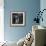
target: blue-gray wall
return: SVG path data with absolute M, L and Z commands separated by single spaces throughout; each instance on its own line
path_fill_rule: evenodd
M 38 12 L 40 8 L 40 0 L 4 0 L 4 36 L 5 40 L 10 41 L 17 41 L 21 38 L 25 36 L 29 31 L 31 31 L 34 17 L 36 17 L 36 12 Z M 22 27 L 10 27 L 10 15 L 11 11 L 24 11 L 26 16 L 26 26 Z
M 40 25 L 41 25 L 46 27 L 46 10 L 43 12 L 42 18 L 43 16 L 43 23 L 41 20 Z M 41 0 L 40 3 L 40 10 L 43 11 L 41 10 L 46 9 L 46 4 L 46 0 Z

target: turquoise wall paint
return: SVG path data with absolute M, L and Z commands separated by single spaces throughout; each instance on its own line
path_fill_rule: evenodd
M 29 31 L 31 31 L 34 17 L 36 17 L 36 14 L 35 14 L 38 10 L 39 12 L 40 6 L 40 0 L 4 0 L 4 39 L 8 41 L 17 41 L 21 38 L 25 36 Z M 26 26 L 22 27 L 10 27 L 10 18 L 11 14 L 10 16 L 11 11 L 24 11 L 26 16 Z

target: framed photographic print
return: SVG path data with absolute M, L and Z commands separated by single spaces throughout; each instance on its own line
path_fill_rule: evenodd
M 25 24 L 25 12 L 11 12 L 11 26 L 24 26 Z

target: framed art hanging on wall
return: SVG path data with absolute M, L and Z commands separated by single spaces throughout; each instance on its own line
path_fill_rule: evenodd
M 24 26 L 25 24 L 25 12 L 11 12 L 11 21 L 10 19 L 11 23 L 11 26 Z

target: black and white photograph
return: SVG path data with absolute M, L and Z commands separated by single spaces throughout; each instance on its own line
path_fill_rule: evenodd
M 24 26 L 25 24 L 25 13 L 23 12 L 11 12 L 11 26 Z

